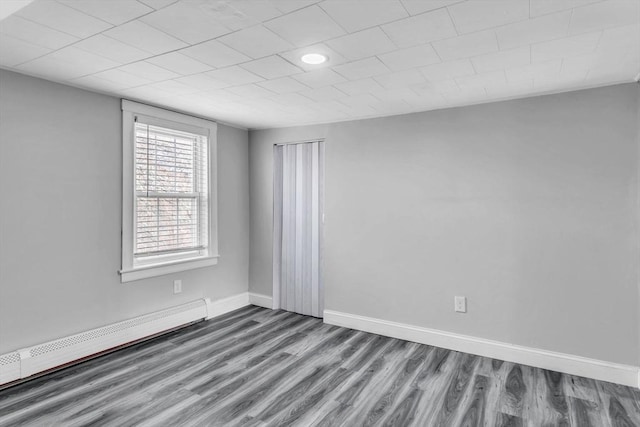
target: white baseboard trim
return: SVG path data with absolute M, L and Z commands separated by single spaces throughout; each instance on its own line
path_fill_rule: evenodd
M 26 348 L 20 349 L 0 356 L 0 385 L 28 378 L 34 375 L 70 364 L 147 338 L 199 320 L 212 318 L 249 305 L 249 293 L 245 292 L 233 296 L 212 302 L 209 298 L 205 298 L 126 320 Z
M 567 354 L 500 342 L 405 324 L 330 310 L 324 310 L 324 322 L 330 324 L 420 343 L 531 366 L 610 382 L 640 388 L 640 367 L 614 363 Z
M 254 305 L 271 309 L 273 309 L 273 300 L 271 296 L 250 292 L 249 293 L 249 302 Z
M 215 301 L 208 301 L 207 308 L 207 314 L 206 320 L 208 320 L 221 315 L 246 306 L 250 304 L 249 295 L 248 291 Z

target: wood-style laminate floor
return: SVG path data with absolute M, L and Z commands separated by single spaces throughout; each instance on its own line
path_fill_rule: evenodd
M 291 313 L 249 306 L 210 321 L 199 323 L 154 339 L 0 391 L 0 426 L 236 426 L 603 426 L 640 426 L 640 390 L 389 338 L 324 324 L 321 320 Z

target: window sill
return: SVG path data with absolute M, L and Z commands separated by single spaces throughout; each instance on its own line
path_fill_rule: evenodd
M 201 268 L 216 265 L 218 261 L 219 256 L 209 256 L 193 259 L 176 261 L 159 265 L 154 265 L 142 266 L 125 270 L 120 270 L 119 272 L 121 276 L 121 283 L 124 283 L 139 280 L 147 278 L 160 276 L 178 272 Z

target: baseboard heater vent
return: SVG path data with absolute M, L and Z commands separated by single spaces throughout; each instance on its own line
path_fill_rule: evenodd
M 20 378 L 20 354 L 17 352 L 13 352 L 0 356 L 0 385 Z
M 2 355 L 0 355 L 0 385 L 21 379 L 27 378 L 33 375 L 129 343 L 199 320 L 213 317 L 214 308 L 210 300 L 206 298 L 134 318 L 38 345 Z

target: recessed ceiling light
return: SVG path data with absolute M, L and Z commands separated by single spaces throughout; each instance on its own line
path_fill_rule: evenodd
M 324 55 L 315 53 L 310 53 L 302 56 L 301 59 L 304 63 L 308 64 L 315 65 L 321 64 L 327 61 L 328 57 Z

